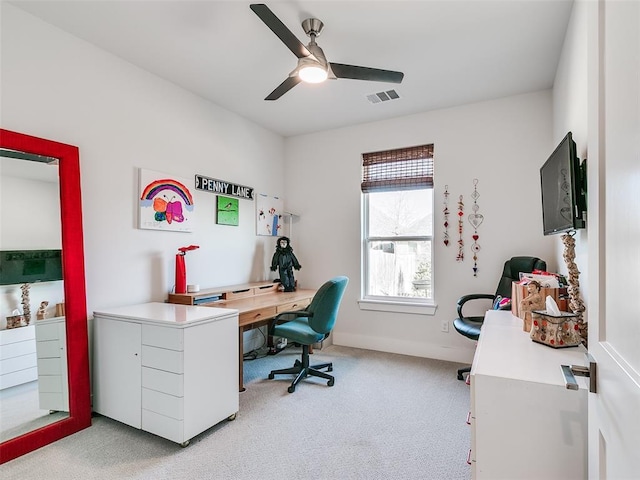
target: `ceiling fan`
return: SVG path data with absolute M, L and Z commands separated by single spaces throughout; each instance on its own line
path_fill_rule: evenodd
M 275 15 L 265 4 L 251 4 L 250 8 L 298 58 L 298 65 L 281 84 L 267 96 L 264 100 L 276 100 L 302 81 L 310 83 L 319 83 L 328 79 L 345 78 L 349 79 L 397 83 L 401 83 L 404 76 L 402 72 L 328 62 L 321 48 L 317 45 L 315 40 L 320 34 L 324 25 L 321 21 L 315 18 L 308 18 L 302 22 L 302 28 L 310 39 L 309 45 L 305 46 L 298 39 Z

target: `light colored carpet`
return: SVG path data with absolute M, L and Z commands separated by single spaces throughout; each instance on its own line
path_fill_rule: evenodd
M 298 479 L 470 479 L 471 473 L 466 458 L 470 443 L 470 428 L 465 422 L 469 406 L 469 386 L 456 379 L 456 370 L 460 364 L 336 346 L 328 346 L 312 355 L 312 363 L 334 361 L 335 387 L 326 387 L 326 381 L 315 379 L 304 381 L 293 394 L 286 393 L 290 379 L 285 376 L 270 380 L 266 378 L 271 369 L 290 367 L 301 349 L 290 348 L 276 355 L 245 362 L 245 382 L 247 390 L 240 394 L 240 411 L 235 421 L 225 421 L 194 438 L 187 448 L 100 416 L 94 418 L 92 427 L 3 465 L 2 480 L 48 479 L 82 480 L 91 479 L 237 479 L 241 480 Z

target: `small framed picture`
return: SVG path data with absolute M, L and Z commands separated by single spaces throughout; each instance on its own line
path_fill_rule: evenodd
M 225 225 L 238 226 L 239 222 L 239 203 L 238 198 L 235 198 L 223 196 L 217 196 L 217 210 L 216 223 L 220 225 Z

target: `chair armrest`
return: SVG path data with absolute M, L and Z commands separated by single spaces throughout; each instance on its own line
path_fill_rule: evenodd
M 283 312 L 274 317 L 273 321 L 277 322 L 286 321 L 290 321 L 300 317 L 312 317 L 314 313 L 306 310 L 298 310 L 296 311 L 289 311 Z
M 492 300 L 496 297 L 492 294 L 470 294 L 462 296 L 458 299 L 457 304 L 457 312 L 459 318 L 464 318 L 462 311 L 464 305 L 468 302 L 474 300 L 484 299 L 494 301 Z

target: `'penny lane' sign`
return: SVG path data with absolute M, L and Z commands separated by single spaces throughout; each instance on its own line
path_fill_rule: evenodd
M 252 200 L 254 193 L 254 189 L 250 187 L 239 185 L 224 181 L 211 178 L 195 174 L 195 188 L 198 190 L 206 191 L 219 194 L 231 196 Z

